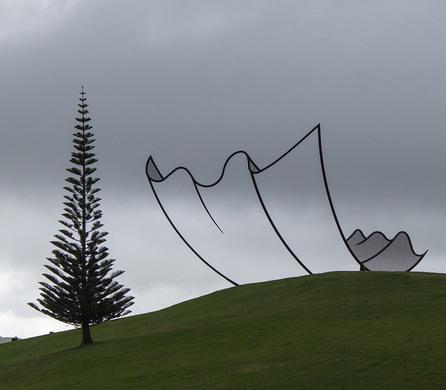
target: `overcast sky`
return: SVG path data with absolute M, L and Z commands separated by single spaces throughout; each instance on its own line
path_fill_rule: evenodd
M 134 313 L 142 313 L 229 286 L 199 263 L 175 234 L 159 210 L 145 178 L 144 167 L 147 156 L 153 155 L 163 173 L 179 165 L 187 165 L 201 181 L 211 181 L 218 176 L 225 158 L 235 150 L 246 149 L 259 165 L 268 164 L 320 121 L 322 127 L 328 177 L 343 229 L 348 234 L 357 227 L 368 233 L 378 229 L 391 236 L 403 229 L 408 231 L 418 253 L 429 248 L 429 254 L 415 270 L 445 272 L 445 167 L 446 7 L 443 1 L 395 1 L 177 0 L 141 1 L 79 0 L 0 0 L 0 179 L 0 335 L 26 337 L 67 327 L 40 314 L 25 305 L 36 298 L 45 260 L 52 250 L 49 240 L 57 232 L 69 155 L 76 100 L 82 83 L 86 86 L 97 142 L 105 227 L 110 232 L 108 244 L 117 267 L 126 271 L 121 280 L 135 295 Z M 284 215 L 295 191 L 285 186 L 281 195 Z M 250 205 L 241 203 L 238 212 L 249 218 Z M 317 237 L 302 244 L 311 249 L 319 244 Z M 252 268 L 256 259 L 243 259 Z M 255 225 L 251 238 L 255 242 Z

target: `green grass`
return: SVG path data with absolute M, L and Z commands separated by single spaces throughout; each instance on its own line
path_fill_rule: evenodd
M 156 312 L 113 321 L 93 329 L 93 335 L 97 343 L 88 347 L 79 347 L 80 331 L 69 331 L 0 345 L 0 389 L 228 389 L 441 389 L 446 385 L 446 275 L 413 273 L 350 273 L 342 272 L 288 279 L 227 289 Z

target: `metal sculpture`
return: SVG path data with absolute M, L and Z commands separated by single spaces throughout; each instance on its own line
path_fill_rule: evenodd
M 206 191 L 214 188 L 223 181 L 229 163 L 237 158 L 242 158 L 246 164 L 247 170 L 254 190 L 251 199 L 255 199 L 259 203 L 268 222 L 280 242 L 295 261 L 308 275 L 313 273 L 310 266 L 302 261 L 291 244 L 282 232 L 264 199 L 258 181 L 262 174 L 267 172 L 288 156 L 306 141 L 315 135 L 319 165 L 319 170 L 332 218 L 335 223 L 337 232 L 340 237 L 344 247 L 360 268 L 367 271 L 376 270 L 384 263 L 389 260 L 389 255 L 398 256 L 398 249 L 407 247 L 403 242 L 402 237 L 408 237 L 406 232 L 403 236 L 397 237 L 386 246 L 378 249 L 372 255 L 365 258 L 363 252 L 367 245 L 363 239 L 357 240 L 359 232 L 347 238 L 342 229 L 334 204 L 329 187 L 324 162 L 321 134 L 321 127 L 319 123 L 282 155 L 261 169 L 246 152 L 241 150 L 231 154 L 225 161 L 220 175 L 216 181 L 208 184 L 197 181 L 188 168 L 180 166 L 176 168 L 166 175 L 162 174 L 155 163 L 153 157 L 149 157 L 146 164 L 146 174 L 151 188 L 160 208 L 168 221 L 177 234 L 187 246 L 206 266 L 233 285 L 239 284 L 214 266 L 209 259 L 196 248 L 197 242 L 193 243 L 186 235 L 174 220 L 175 218 L 163 202 L 157 190 L 157 186 L 166 182 L 175 175 L 184 174 L 186 182 L 190 181 L 197 200 L 219 234 L 225 234 L 218 221 L 209 208 L 205 199 Z M 410 243 L 415 259 L 411 258 L 409 261 L 414 260 L 406 270 L 410 270 L 420 262 L 424 255 L 416 255 Z

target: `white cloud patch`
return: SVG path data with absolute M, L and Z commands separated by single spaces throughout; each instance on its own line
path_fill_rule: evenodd
M 18 263 L 7 259 L 0 259 L 0 336 L 5 337 L 12 337 L 17 336 L 21 338 L 33 336 L 50 332 L 70 329 L 70 327 L 57 321 L 39 314 L 26 304 L 28 301 L 33 290 L 37 290 L 37 285 L 34 285 L 35 279 L 33 272 L 29 272 L 29 268 L 25 265 L 21 267 Z
M 162 1 L 151 1 L 149 10 L 145 19 L 137 28 L 134 40 L 138 43 L 156 46 L 160 45 L 185 44 L 205 42 L 218 39 L 227 35 L 232 36 L 261 16 L 265 8 L 265 3 L 257 1 L 245 1 L 245 6 L 241 11 L 238 2 L 233 0 L 222 2 L 218 1 L 200 0 L 192 2 L 178 1 Z
M 69 326 L 47 317 L 36 315 L 32 317 L 25 317 L 19 316 L 12 310 L 8 311 L 4 311 L 0 312 L 0 334 L 4 337 L 13 337 L 26 338 L 49 333 L 50 332 L 55 332 L 72 329 L 73 328 Z
M 25 37 L 33 38 L 35 33 L 36 35 L 60 25 L 64 19 L 78 2 L 80 0 L 0 0 L 0 43 L 6 40 L 13 40 Z

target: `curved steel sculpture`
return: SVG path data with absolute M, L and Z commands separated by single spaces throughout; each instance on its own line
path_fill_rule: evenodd
M 329 187 L 324 162 L 321 135 L 321 127 L 319 123 L 304 136 L 294 145 L 271 163 L 261 168 L 253 161 L 249 154 L 242 150 L 232 153 L 226 160 L 224 164 L 220 175 L 217 180 L 209 184 L 198 182 L 188 168 L 181 166 L 174 169 L 166 175 L 162 175 L 160 171 L 156 165 L 152 156 L 149 157 L 146 163 L 146 175 L 154 195 L 157 201 L 159 206 L 170 224 L 180 238 L 195 255 L 209 268 L 234 286 L 239 284 L 211 264 L 189 241 L 176 225 L 164 206 L 156 189 L 154 183 L 160 183 L 165 181 L 174 174 L 182 171 L 189 177 L 192 183 L 198 199 L 206 213 L 219 232 L 223 234 L 223 231 L 207 206 L 202 194 L 203 189 L 213 188 L 223 180 L 228 164 L 234 157 L 239 155 L 245 158 L 254 189 L 256 197 L 270 225 L 274 231 L 277 237 L 292 257 L 305 272 L 312 274 L 310 269 L 297 255 L 285 238 L 278 227 L 266 205 L 258 185 L 256 178 L 262 173 L 274 166 L 287 156 L 312 135 L 317 135 L 318 157 L 323 184 L 333 219 L 336 225 L 337 230 L 345 247 L 361 269 L 368 270 L 373 258 L 362 259 L 355 250 L 356 246 L 352 245 L 348 241 L 353 237 L 346 238 L 341 226 L 332 198 Z M 417 257 L 417 264 L 422 258 L 423 254 L 419 260 Z M 375 253 L 376 256 L 380 255 Z
M 427 251 L 421 254 L 417 254 L 414 249 L 408 233 L 404 231 L 397 233 L 394 238 L 390 239 L 385 236 L 381 231 L 375 231 L 366 237 L 360 229 L 356 229 L 347 240 L 348 245 L 358 258 L 363 266 L 367 266 L 368 270 L 373 271 L 410 271 L 417 266 L 427 253 Z

